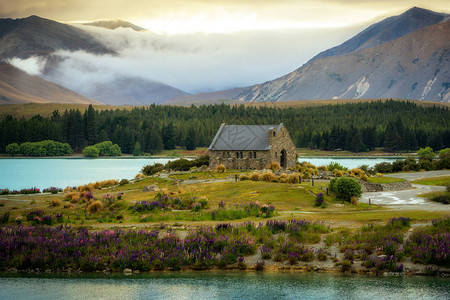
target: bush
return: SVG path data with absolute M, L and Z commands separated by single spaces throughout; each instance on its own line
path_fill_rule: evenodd
M 226 170 L 226 168 L 224 164 L 218 164 L 220 165 L 216 166 L 216 172 L 220 173 L 224 173 Z
M 257 172 L 253 172 L 249 175 L 249 179 L 253 181 L 259 181 L 260 179 L 260 174 Z
M 145 175 L 150 176 L 162 171 L 164 169 L 164 165 L 160 163 L 156 163 L 153 165 L 147 165 L 142 168 L 141 172 Z
M 85 147 L 82 151 L 82 153 L 85 157 L 89 157 L 94 158 L 99 157 L 100 151 L 99 149 L 93 146 L 87 146 L 89 147 Z
M 16 143 L 12 143 L 8 145 L 7 144 L 6 149 L 5 147 L 6 153 L 10 154 L 12 156 L 21 154 L 20 153 L 20 149 L 18 144 Z
M 121 186 L 129 183 L 129 180 L 127 179 L 123 179 L 119 182 L 119 186 L 120 184 Z
M 382 162 L 375 165 L 374 168 L 377 173 L 392 173 L 393 169 L 393 167 L 391 163 L 387 162 Z
M 336 162 L 330 162 L 327 167 L 328 167 L 328 170 L 335 170 L 335 169 L 339 170 L 343 170 L 347 169 L 338 163 Z
M 103 209 L 103 203 L 100 201 L 98 200 L 93 202 L 87 206 L 87 211 L 91 214 L 95 213 Z
M 322 206 L 324 203 L 324 197 L 323 193 L 320 193 L 316 195 L 315 204 L 313 204 L 317 207 Z
M 10 215 L 10 213 L 9 212 L 5 212 L 4 214 L 0 216 L 0 224 L 4 224 L 8 223 Z
M 277 176 L 271 172 L 269 171 L 267 171 L 261 175 L 260 178 L 261 180 L 269 182 L 277 182 L 278 180 Z
M 360 196 L 362 192 L 361 188 L 361 184 L 352 178 L 343 177 L 341 178 L 336 178 L 331 180 L 330 183 L 330 189 L 335 193 L 337 198 L 343 201 L 351 202 L 351 197 L 358 197 Z
M 432 160 L 434 159 L 435 155 L 432 148 L 431 147 L 428 147 L 424 148 L 420 148 L 418 152 L 419 159 L 421 159 L 425 158 L 431 161 Z
M 301 179 L 300 178 L 299 174 L 298 173 L 294 173 L 289 175 L 289 179 L 288 182 L 291 183 L 295 184 L 299 183 Z
M 443 203 L 444 204 L 450 204 L 450 195 L 447 191 L 446 193 L 432 197 L 431 200 L 437 202 Z
M 258 271 L 262 271 L 264 270 L 265 262 L 266 261 L 257 261 L 256 265 L 255 266 L 255 270 Z
M 60 199 L 52 199 L 50 202 L 50 206 L 54 207 L 58 207 L 61 206 L 62 203 Z
M 240 181 L 249 180 L 249 176 L 246 176 L 248 175 L 243 173 L 239 175 L 239 179 Z
M 105 142 L 98 143 L 92 146 L 99 150 L 99 155 L 102 156 L 121 156 L 121 149 L 118 144 L 114 144 L 110 141 L 103 141 Z
M 267 167 L 267 168 L 272 170 L 273 172 L 277 172 L 276 171 L 281 169 L 281 167 L 279 163 L 278 162 L 274 162 L 272 161 Z

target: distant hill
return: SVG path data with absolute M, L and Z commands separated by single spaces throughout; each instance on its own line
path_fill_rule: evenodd
M 34 16 L 21 19 L 0 19 L 0 60 L 16 57 L 23 58 L 27 58 L 33 56 L 44 56 L 49 55 L 55 51 L 60 49 L 72 51 L 81 50 L 97 54 L 114 54 L 114 52 L 99 42 L 92 36 L 86 32 L 73 26 Z
M 143 31 L 147 30 L 143 28 L 129 22 L 121 20 L 101 20 L 103 21 L 98 21 L 87 23 L 83 23 L 83 25 L 93 26 L 100 27 L 108 29 L 125 28 L 130 28 L 136 31 Z
M 228 103 L 231 101 L 228 99 L 232 99 L 236 97 L 246 89 L 244 88 L 236 88 L 227 90 L 220 91 L 207 93 L 203 93 L 191 95 L 180 96 L 167 100 L 162 104 L 175 105 L 181 105 L 200 104 L 204 104 L 208 103 L 209 104 L 220 103 L 224 102 Z
M 87 104 L 101 104 L 101 103 L 83 96 L 56 84 L 44 80 L 37 76 L 33 76 L 9 64 L 4 63 L 0 63 L 0 104 L 34 103 L 64 103 Z
M 449 16 L 448 14 L 440 13 L 416 7 L 413 7 L 400 15 L 391 17 L 370 26 L 352 38 L 340 45 L 329 49 L 320 53 L 307 62 L 311 62 L 319 58 L 347 54 L 367 48 L 373 47 L 389 41 L 392 41 L 400 37 L 417 30 L 446 20 Z
M 450 102 L 450 21 L 445 21 L 418 30 L 391 41 L 382 43 L 372 47 L 366 47 L 348 54 L 320 57 L 315 59 L 296 70 L 280 78 L 250 87 L 233 99 L 244 101 L 275 101 L 329 99 L 345 99 L 398 98 L 445 102 Z
M 124 77 L 120 77 L 108 83 L 95 85 L 91 92 L 86 95 L 91 98 L 110 105 L 115 105 L 119 106 L 124 105 L 141 105 L 160 104 L 166 100 L 175 97 L 183 96 L 188 94 L 180 90 L 165 84 L 142 79 L 140 78 Z

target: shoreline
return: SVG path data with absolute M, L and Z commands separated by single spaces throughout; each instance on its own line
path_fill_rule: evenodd
M 19 270 L 15 268 L 10 268 L 0 272 L 0 277 L 13 277 L 10 275 L 16 275 L 19 277 L 33 276 L 66 277 L 76 277 L 80 276 L 85 277 L 93 276 L 98 277 L 121 277 L 130 278 L 130 276 L 143 277 L 147 275 L 158 275 L 173 274 L 177 275 L 188 274 L 209 274 L 214 273 L 218 275 L 238 273 L 280 274 L 319 274 L 342 275 L 373 276 L 373 277 L 390 276 L 402 276 L 411 277 L 420 276 L 446 278 L 450 278 L 450 269 L 444 268 L 439 270 L 437 274 L 432 275 L 425 272 L 425 265 L 416 265 L 423 268 L 411 269 L 400 272 L 386 271 L 384 270 L 380 271 L 358 267 L 347 271 L 342 271 L 339 267 L 335 266 L 327 268 L 315 265 L 307 264 L 302 264 L 290 265 L 280 264 L 267 266 L 262 270 L 256 270 L 256 266 L 250 266 L 245 269 L 241 269 L 236 265 L 231 265 L 224 268 L 213 267 L 208 269 L 197 269 L 189 267 L 183 267 L 179 270 L 169 269 L 144 271 L 128 269 L 121 271 L 99 270 L 86 272 L 79 269 L 63 268 L 57 270 L 47 269 L 33 269 Z

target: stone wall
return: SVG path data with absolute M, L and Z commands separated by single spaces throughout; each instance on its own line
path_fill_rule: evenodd
M 405 190 L 412 189 L 413 188 L 410 182 L 408 181 L 389 183 L 385 183 L 383 184 L 360 181 L 362 185 L 362 191 L 365 192 L 373 192 L 394 191 Z
M 297 154 L 295 145 L 294 145 L 290 136 L 286 128 L 282 126 L 279 132 L 276 132 L 276 128 L 269 132 L 269 145 L 272 145 L 270 152 L 270 157 L 271 161 L 280 163 L 281 155 L 282 150 L 285 150 L 287 155 L 286 160 L 286 168 L 293 168 L 296 164 Z
M 266 168 L 271 162 L 270 155 L 270 151 L 226 151 L 210 150 L 209 153 L 210 157 L 210 161 L 209 166 L 213 169 L 220 164 L 224 164 L 227 169 L 256 169 L 258 170 Z M 256 158 L 254 157 L 256 153 Z

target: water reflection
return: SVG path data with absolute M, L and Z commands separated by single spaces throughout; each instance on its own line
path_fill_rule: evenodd
M 48 278 L 0 277 L 0 299 L 450 299 L 449 278 L 396 277 L 378 277 L 322 274 L 300 274 L 228 273 L 222 274 L 214 273 L 169 273 L 141 274 L 132 278 L 126 277 L 62 277 Z

